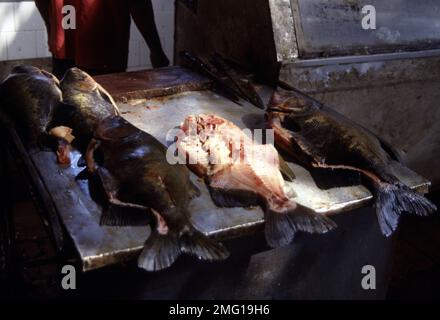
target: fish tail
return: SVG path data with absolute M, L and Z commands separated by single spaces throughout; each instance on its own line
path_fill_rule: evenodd
M 171 234 L 165 235 L 160 234 L 154 230 L 146 242 L 143 250 L 138 259 L 138 266 L 148 271 L 158 271 L 170 267 L 182 253 L 192 254 L 202 260 L 212 261 L 225 259 L 229 256 L 229 252 L 224 248 L 222 244 L 215 241 L 209 238 L 200 232 L 191 227 L 187 227 L 190 231 L 184 233 L 179 237 Z
M 420 216 L 427 216 L 437 210 L 436 206 L 422 195 L 412 190 L 404 184 L 398 183 L 393 184 L 385 183 L 381 183 L 377 185 L 377 193 L 375 205 L 376 207 L 376 212 L 382 233 L 387 237 L 391 235 L 397 228 L 401 214 L 404 212 L 411 213 Z
M 181 244 L 181 248 L 182 252 L 190 254 L 195 256 L 203 260 L 213 261 L 226 259 L 229 255 L 228 250 L 220 243 L 206 236 L 200 232 L 191 227 L 190 228 L 191 231 L 182 235 L 179 240 Z
M 103 212 L 100 219 L 100 225 L 105 226 L 144 226 L 150 224 L 151 220 L 149 215 L 145 209 L 133 208 L 128 205 L 118 204 L 113 203 L 109 202 Z
M 309 209 L 297 205 L 289 202 L 289 206 L 280 211 L 279 209 L 274 210 L 269 207 L 266 211 L 266 215 L 265 234 L 268 245 L 274 248 L 288 245 L 293 239 L 297 231 L 301 231 L 311 233 L 325 233 L 333 229 L 337 226 L 331 219 L 323 215 L 318 214 Z
M 138 265 L 139 267 L 148 271 L 158 271 L 166 268 L 171 266 L 177 259 L 182 253 L 180 247 L 179 242 L 177 236 L 159 234 L 157 231 L 152 231 L 152 232 L 146 242 L 143 250 L 140 255 L 138 259 Z

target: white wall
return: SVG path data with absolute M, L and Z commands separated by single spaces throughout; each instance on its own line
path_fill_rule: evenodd
M 174 0 L 152 0 L 157 28 L 160 36 L 163 48 L 172 64 L 173 58 L 174 34 Z M 131 33 L 129 47 L 128 70 L 141 69 L 147 67 L 151 67 L 151 63 L 149 57 L 149 51 L 147 45 L 143 39 L 143 38 L 132 20 L 131 27 Z
M 26 1 L 24 2 L 0 2 L 0 60 L 28 59 L 29 58 L 50 57 L 50 53 L 47 46 L 47 37 L 44 23 L 33 1 Z M 156 18 L 156 22 L 165 52 L 172 62 L 173 56 L 174 32 L 174 0 L 152 0 Z M 148 47 L 132 21 L 129 49 L 128 69 L 133 70 L 151 67 Z

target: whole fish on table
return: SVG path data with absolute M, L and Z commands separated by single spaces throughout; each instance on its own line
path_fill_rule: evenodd
M 374 188 L 376 212 L 382 233 L 386 236 L 390 236 L 397 228 L 401 214 L 405 212 L 423 216 L 428 215 L 436 210 L 436 206 L 423 196 L 413 191 L 396 177 L 390 170 L 390 164 L 398 159 L 398 153 L 392 147 L 365 128 L 357 124 L 333 110 L 298 92 L 279 89 L 274 93 L 268 106 L 266 115 L 268 126 L 274 129 L 276 145 L 294 157 L 303 162 L 319 168 L 342 169 L 351 170 L 359 172 L 372 183 Z
M 294 202 L 285 190 L 285 183 L 281 170 L 287 176 L 294 176 L 289 171 L 288 167 L 281 162 L 278 153 L 272 145 L 256 143 L 239 128 L 229 121 L 214 115 L 199 114 L 187 117 L 181 126 L 182 134 L 177 137 L 176 147 L 179 155 L 197 175 L 204 178 L 208 185 L 212 198 L 216 205 L 223 207 L 240 207 L 261 205 L 265 212 L 265 235 L 268 244 L 273 247 L 283 246 L 289 244 L 297 231 L 303 231 L 311 233 L 324 233 L 332 229 L 336 226 L 332 220 Z
M 25 145 L 30 146 L 38 146 L 42 147 L 47 142 L 48 134 L 48 129 L 50 129 L 52 120 L 55 110 L 62 101 L 62 93 L 59 87 L 59 82 L 57 78 L 48 72 L 32 66 L 24 65 L 13 68 L 10 74 L 0 85 L 0 110 L 10 117 L 23 140 Z
M 185 165 L 168 163 L 166 157 L 166 147 L 149 134 L 138 129 L 119 116 L 112 116 L 100 122 L 89 145 L 86 156 L 87 166 L 89 171 L 98 175 L 110 203 L 110 211 L 104 212 L 104 219 L 111 222 L 112 219 L 120 220 L 111 211 L 119 207 L 123 209 L 135 209 L 146 215 L 154 217 L 150 235 L 138 260 L 139 267 L 151 271 L 160 270 L 169 266 L 183 253 L 188 253 L 194 255 L 203 260 L 221 260 L 227 258 L 228 252 L 223 246 L 195 229 L 191 224 L 188 209 L 188 205 L 191 199 L 199 195 L 199 190 L 192 183 L 189 178 L 189 171 Z M 130 219 L 128 215 L 124 219 Z

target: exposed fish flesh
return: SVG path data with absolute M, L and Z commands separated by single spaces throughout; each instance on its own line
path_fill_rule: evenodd
M 279 154 L 272 145 L 256 143 L 239 128 L 227 120 L 214 115 L 199 114 L 199 115 L 187 117 L 181 126 L 182 134 L 177 139 L 176 145 L 179 155 L 198 176 L 205 178 L 213 200 L 218 206 L 229 207 L 261 205 L 265 211 L 265 234 L 268 244 L 273 247 L 283 246 L 291 242 L 296 231 L 303 231 L 311 233 L 324 233 L 334 228 L 336 224 L 328 218 L 299 205 L 290 199 L 284 189 L 285 183 L 279 167 Z

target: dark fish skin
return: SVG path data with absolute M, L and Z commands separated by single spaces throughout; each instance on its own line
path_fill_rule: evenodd
M 96 130 L 94 138 L 90 143 L 86 157 L 88 169 L 99 176 L 109 200 L 113 206 L 133 208 L 150 212 L 154 218 L 155 223 L 152 227 L 152 233 L 145 243 L 145 247 L 138 260 L 139 267 L 151 271 L 156 271 L 170 266 L 178 257 L 182 253 L 189 253 L 205 260 L 221 260 L 227 257 L 228 253 L 222 245 L 210 239 L 195 229 L 190 223 L 188 209 L 188 204 L 192 198 L 199 195 L 199 190 L 189 181 L 189 171 L 184 164 L 171 165 L 166 160 L 166 147 L 149 134 L 138 129 L 119 116 L 114 116 L 106 119 L 99 124 Z
M 50 126 L 55 109 L 58 107 L 62 100 L 62 95 L 57 78 L 49 73 L 32 66 L 22 65 L 14 68 L 11 73 L 0 85 L 0 109 L 4 111 L 14 122 L 18 131 L 27 146 L 33 146 L 43 144 L 43 140 L 47 137 L 46 133 Z
M 115 115 L 119 115 L 119 111 L 114 101 L 108 92 L 104 89 L 89 75 L 85 72 L 77 68 L 68 69 L 60 82 L 60 86 L 63 94 L 63 99 L 64 105 L 55 116 L 56 125 L 63 125 L 73 129 L 73 134 L 76 138 L 76 142 L 80 150 L 85 150 L 89 142 L 98 123 L 107 117 Z
M 429 215 L 437 209 L 431 202 L 405 185 L 390 171 L 389 166 L 392 162 L 397 160 L 397 152 L 367 129 L 353 122 L 335 111 L 304 95 L 294 91 L 287 91 L 279 89 L 273 95 L 269 103 L 266 115 L 268 127 L 274 128 L 276 145 L 303 163 L 317 167 L 326 168 L 337 168 L 357 171 L 362 173 L 372 184 L 374 188 L 376 211 L 382 233 L 386 236 L 390 236 L 397 228 L 400 216 L 404 212 L 411 213 L 422 216 Z

